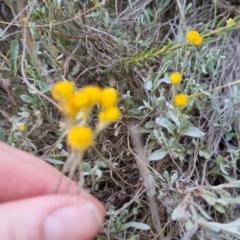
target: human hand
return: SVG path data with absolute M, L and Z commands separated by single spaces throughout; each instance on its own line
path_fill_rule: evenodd
M 83 190 L 76 196 L 77 188 L 76 184 L 72 182 L 70 187 L 69 194 L 64 194 L 65 188 L 69 178 L 64 177 L 58 194 L 53 194 L 58 180 L 60 176 L 59 172 L 48 164 L 34 156 L 11 147 L 3 143 L 0 143 L 0 236 L 0 240 L 87 240 L 93 238 L 100 229 L 105 213 L 104 208 L 100 202 Z

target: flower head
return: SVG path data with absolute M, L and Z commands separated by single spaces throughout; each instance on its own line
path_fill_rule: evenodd
M 174 73 L 170 74 L 170 80 L 173 85 L 177 85 L 181 82 L 182 78 L 182 76 L 180 72 L 172 72 Z
M 89 95 L 85 92 L 81 90 L 80 90 L 70 99 L 69 104 L 70 106 L 74 107 L 79 110 L 78 111 L 82 108 L 84 108 L 90 106 L 90 99 Z
M 100 121 L 107 122 L 112 122 L 116 121 L 119 117 L 121 113 L 119 109 L 120 108 L 115 107 L 111 107 L 113 108 L 110 108 L 103 110 L 100 112 L 99 111 L 98 117 Z
M 102 90 L 100 87 L 93 85 L 88 85 L 90 86 L 86 86 L 81 89 L 81 91 L 88 95 L 89 101 L 90 104 L 92 105 L 98 103 L 100 101 Z
M 233 19 L 231 18 L 227 18 L 229 19 L 225 22 L 228 24 L 233 22 Z
M 70 147 L 71 147 L 75 150 L 84 151 L 86 150 L 94 144 L 93 134 L 91 128 L 84 126 L 73 126 L 69 131 L 67 137 L 67 141 Z
M 174 97 L 174 101 L 176 106 L 181 107 L 182 107 L 186 106 L 188 102 L 188 98 L 186 94 L 182 93 L 178 94 L 177 93 Z
M 55 83 L 52 88 L 51 91 L 53 97 L 56 101 L 61 102 L 68 100 L 72 97 L 74 96 L 75 87 L 73 83 L 69 81 L 60 81 L 56 83 Z
M 186 37 L 188 41 L 197 46 L 202 44 L 203 40 L 202 36 L 200 35 L 198 31 L 195 30 L 191 30 L 187 32 Z
M 20 124 L 19 126 L 18 124 L 18 130 L 22 132 L 24 131 L 26 127 L 25 126 L 24 124 Z
M 24 23 L 27 22 L 28 18 L 27 20 L 27 17 L 23 17 L 22 20 Z
M 117 92 L 114 88 L 108 87 L 109 88 L 104 88 L 102 91 L 100 100 L 99 102 L 102 107 L 102 108 L 107 109 L 115 106 L 117 102 L 118 97 L 118 93 Z
M 234 25 L 235 22 L 234 19 L 230 18 L 226 21 L 227 25 L 231 26 Z

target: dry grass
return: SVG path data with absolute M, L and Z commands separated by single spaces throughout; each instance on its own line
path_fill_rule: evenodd
M 203 47 L 186 51 L 185 47 L 159 55 L 152 59 L 150 57 L 138 62 L 136 53 L 155 52 L 154 48 L 170 42 L 177 44 L 181 42 L 187 30 L 196 28 L 201 32 L 207 29 L 213 30 L 223 18 L 239 16 L 240 7 L 237 1 L 210 1 L 127 1 L 123 0 L 107 1 L 105 5 L 94 6 L 93 1 L 61 1 L 61 7 L 54 1 L 49 2 L 43 1 L 19 1 L 16 10 L 14 1 L 2 0 L 0 27 L 2 31 L 0 49 L 1 70 L 0 81 L 0 139 L 10 144 L 41 157 L 60 169 L 67 156 L 67 150 L 58 127 L 61 116 L 51 102 L 46 98 L 52 82 L 63 78 L 72 80 L 79 87 L 89 84 L 104 86 L 112 86 L 118 89 L 121 97 L 119 105 L 122 110 L 123 119 L 103 132 L 97 141 L 96 150 L 90 149 L 85 157 L 85 186 L 95 196 L 106 205 L 108 212 L 103 232 L 96 239 L 212 239 L 211 234 L 198 218 L 201 214 L 196 209 L 194 203 L 202 208 L 209 217 L 211 222 L 228 223 L 237 219 L 239 214 L 238 203 L 224 206 L 225 212 L 220 214 L 205 198 L 203 191 L 208 191 L 216 197 L 220 198 L 212 187 L 239 179 L 239 171 L 238 167 L 240 135 L 239 115 L 240 97 L 238 86 L 230 86 L 214 92 L 211 96 L 202 96 L 190 102 L 190 106 L 178 114 L 182 117 L 189 117 L 192 124 L 207 133 L 203 138 L 195 138 L 187 136 L 172 136 L 168 129 L 155 124 L 155 118 L 165 118 L 171 108 L 170 86 L 163 81 L 153 90 L 154 84 L 172 71 L 180 70 L 186 80 L 181 88 L 189 94 L 220 86 L 240 79 L 239 42 L 239 30 L 233 30 L 228 33 L 210 36 Z M 184 204 L 191 214 L 194 227 L 187 232 L 183 221 L 175 221 L 171 215 L 175 208 Z M 149 157 L 154 150 L 163 148 L 168 145 L 169 152 L 162 160 L 149 162 Z M 140 230 L 134 225 L 128 229 L 126 223 L 139 222 L 149 225 L 151 230 Z M 237 185 L 228 190 L 232 199 L 240 194 Z M 19 17 L 18 12 L 28 16 L 30 26 L 24 25 Z M 16 125 L 23 122 L 28 127 L 24 133 L 18 133 Z M 217 236 L 222 239 L 235 239 L 223 232 Z M 97 119 L 94 112 L 90 119 L 93 123 Z M 148 81 L 152 81 L 153 87 L 147 88 Z M 26 49 L 26 58 L 21 54 Z M 138 130 L 133 131 L 131 126 Z M 156 132 L 160 133 L 159 139 Z M 174 140 L 174 145 L 169 145 Z

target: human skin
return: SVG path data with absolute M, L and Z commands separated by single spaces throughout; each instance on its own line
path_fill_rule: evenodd
M 105 210 L 102 204 L 92 196 L 83 190 L 78 195 L 76 185 L 72 180 L 68 194 L 65 193 L 66 185 L 69 181 L 67 177 L 63 177 L 62 184 L 58 191 L 58 194 L 54 194 L 60 174 L 56 169 L 41 159 L 0 142 L 0 240 L 85 240 L 92 239 L 100 230 L 105 214 Z

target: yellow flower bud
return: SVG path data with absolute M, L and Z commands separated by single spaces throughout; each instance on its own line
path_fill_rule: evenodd
M 182 78 L 182 76 L 180 72 L 172 72 L 174 73 L 170 74 L 170 80 L 173 85 L 177 85 L 181 82 Z
M 27 17 L 23 17 L 22 20 L 24 23 L 27 22 L 28 18 L 27 20 Z
M 225 22 L 228 24 L 234 23 L 234 20 L 231 18 L 230 18 Z
M 75 87 L 73 83 L 69 81 L 60 81 L 56 83 L 55 83 L 52 88 L 51 91 L 53 97 L 56 101 L 61 102 L 68 100 L 74 96 Z
M 117 102 L 118 96 L 118 95 L 117 91 L 113 88 L 108 87 L 108 88 L 103 89 L 102 92 L 100 100 L 100 102 L 99 102 L 102 107 L 102 108 L 107 109 L 115 106 Z
M 69 131 L 67 137 L 67 142 L 69 146 L 75 150 L 81 151 L 85 151 L 86 150 L 94 144 L 93 134 L 91 128 L 84 126 L 73 126 Z
M 25 126 L 24 124 L 20 124 L 22 125 L 18 125 L 18 130 L 22 132 L 24 131 L 26 127 Z
M 174 97 L 174 101 L 176 106 L 181 107 L 185 107 L 183 106 L 187 105 L 188 101 L 188 98 L 186 94 L 182 93 L 180 94 L 176 94 Z
M 115 107 L 111 107 L 113 108 L 110 108 L 103 110 L 100 112 L 99 111 L 98 117 L 100 121 L 107 122 L 112 122 L 116 121 L 119 117 L 121 113 L 119 109 L 120 108 Z
M 202 36 L 200 35 L 198 31 L 194 30 L 190 30 L 192 31 L 188 31 L 186 35 L 187 40 L 193 44 L 197 46 L 202 44 L 203 40 Z

